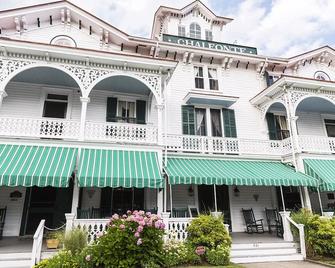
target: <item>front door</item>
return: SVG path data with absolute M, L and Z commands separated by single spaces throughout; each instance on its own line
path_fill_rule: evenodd
M 111 209 L 112 213 L 123 214 L 124 214 L 129 210 L 144 210 L 144 189 L 132 188 L 123 188 L 119 187 L 121 188 L 111 188 Z M 106 192 L 104 199 L 104 200 L 108 200 Z M 104 202 L 104 206 L 106 207 L 107 206 L 106 202 Z
M 45 218 L 45 225 L 50 228 L 56 228 L 62 226 L 65 222 L 65 213 L 69 213 L 71 211 L 72 197 L 72 186 L 67 188 L 43 187 L 33 187 L 27 189 L 26 202 L 25 209 L 23 214 L 23 218 L 21 231 L 21 235 L 32 235 L 36 230 L 41 220 Z

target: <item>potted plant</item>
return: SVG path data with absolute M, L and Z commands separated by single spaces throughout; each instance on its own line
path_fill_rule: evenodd
M 47 248 L 50 249 L 56 249 L 60 246 L 59 245 L 63 239 L 64 234 L 63 233 L 62 231 L 50 231 L 52 232 L 48 232 L 46 238 Z

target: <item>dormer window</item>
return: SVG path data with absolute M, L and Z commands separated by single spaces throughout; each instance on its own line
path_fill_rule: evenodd
M 190 28 L 190 37 L 193 38 L 197 39 L 201 39 L 201 28 L 199 24 L 195 23 L 191 23 Z
M 179 25 L 178 28 L 178 36 L 185 37 L 186 35 L 186 31 L 185 26 L 181 25 Z
M 314 74 L 314 78 L 318 80 L 326 81 L 330 81 L 330 77 L 324 72 L 322 71 L 318 71 Z
M 208 41 L 212 41 L 213 40 L 213 36 L 212 31 L 208 30 L 206 30 L 205 33 L 205 39 Z

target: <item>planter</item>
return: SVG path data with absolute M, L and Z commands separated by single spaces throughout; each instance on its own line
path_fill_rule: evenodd
M 222 216 L 222 212 L 211 212 L 211 215 L 214 217 L 221 217 Z
M 334 215 L 334 211 L 327 211 L 329 212 L 325 211 L 323 212 L 323 216 L 328 217 L 333 217 Z
M 59 245 L 59 240 L 57 239 L 48 239 L 46 240 L 47 246 L 47 248 L 50 249 L 57 249 Z

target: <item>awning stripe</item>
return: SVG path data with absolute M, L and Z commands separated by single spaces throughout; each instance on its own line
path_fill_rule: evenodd
M 190 158 L 185 158 L 169 157 L 165 170 L 169 178 L 169 183 L 174 184 L 201 184 L 234 185 L 281 186 L 317 186 L 317 180 L 305 174 L 296 171 L 292 168 L 280 162 L 260 161 L 225 160 L 218 159 Z
M 78 178 L 80 187 L 121 187 L 130 188 L 134 187 L 138 188 L 142 188 L 146 187 L 151 188 L 160 188 L 164 187 L 163 178 L 159 167 L 158 156 L 156 152 L 144 151 L 116 150 L 95 149 L 89 148 L 83 148 L 81 151 L 79 165 Z
M 69 182 L 68 181 L 75 167 L 75 159 L 77 155 L 77 148 L 58 147 L 25 145 L 18 145 L 0 144 L 0 186 L 24 186 L 28 187 L 35 186 L 43 187 L 47 186 L 60 187 L 68 187 Z
M 335 191 L 335 160 L 323 159 L 304 159 L 304 162 L 305 172 L 309 175 L 315 178 L 319 181 L 320 189 L 320 191 Z

